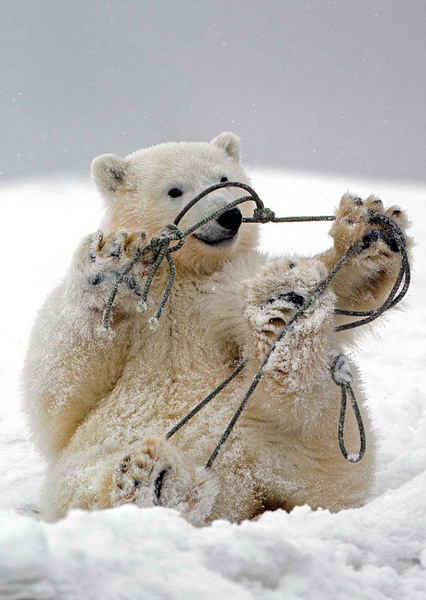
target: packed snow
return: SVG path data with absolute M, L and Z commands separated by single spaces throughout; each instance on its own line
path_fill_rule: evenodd
M 258 170 L 253 176 L 253 185 L 267 205 L 279 215 L 332 214 L 341 194 L 348 190 L 364 197 L 375 192 L 388 204 L 398 204 L 407 210 L 413 222 L 412 234 L 415 238 L 413 281 L 402 309 L 393 310 L 367 331 L 355 354 L 364 376 L 381 442 L 376 484 L 371 500 L 363 507 L 334 514 L 301 506 L 288 514 L 282 511 L 266 513 L 259 520 L 238 525 L 219 520 L 204 528 L 194 528 L 172 510 L 157 507 L 143 510 L 130 506 L 99 512 L 74 511 L 65 519 L 54 524 L 43 523 L 38 496 L 45 466 L 35 454 L 19 406 L 19 377 L 31 325 L 46 294 L 62 277 L 80 237 L 98 228 L 101 205 L 91 181 L 68 177 L 4 185 L 0 189 L 3 249 L 0 339 L 0 597 L 12 600 L 137 600 L 261 599 L 370 600 L 393 599 L 424 600 L 426 596 L 426 322 L 423 315 L 426 259 L 425 185 L 326 177 L 307 173 L 283 174 Z M 263 248 L 278 254 L 293 251 L 305 254 L 319 251 L 329 246 L 328 223 L 268 224 L 263 227 Z

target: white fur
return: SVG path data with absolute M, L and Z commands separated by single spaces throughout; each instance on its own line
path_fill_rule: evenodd
M 267 508 L 287 508 L 306 503 L 334 510 L 361 504 L 368 494 L 374 461 L 374 438 L 354 365 L 355 390 L 363 412 L 367 433 L 367 458 L 353 466 L 340 455 L 337 438 L 340 392 L 329 372 L 330 353 L 339 351 L 333 306 L 356 302 L 372 305 L 376 300 L 355 297 L 348 281 L 361 282 L 364 266 L 360 257 L 353 260 L 354 274 L 336 280 L 336 287 L 327 291 L 277 346 L 262 380 L 210 473 L 202 469 L 234 412 L 273 339 L 295 310 L 291 305 L 267 300 L 289 290 L 308 295 L 338 257 L 333 248 L 317 259 L 270 260 L 256 251 L 256 225 L 242 225 L 236 241 L 221 248 L 211 247 L 191 236 L 176 254 L 177 278 L 157 332 L 147 326 L 165 286 L 166 267 L 162 267 L 153 285 L 147 314 L 136 311 L 137 297 L 129 285 L 120 287 L 112 313 L 112 331 L 103 337 L 97 333 L 116 272 L 128 264 L 133 251 L 162 230 L 196 194 L 223 178 L 249 182 L 239 163 L 239 139 L 227 132 L 209 143 L 165 144 L 137 152 L 124 159 L 105 154 L 93 162 L 93 177 L 106 202 L 106 213 L 99 233 L 82 240 L 64 282 L 49 297 L 35 325 L 25 367 L 25 404 L 38 447 L 50 463 L 44 495 L 47 518 L 59 518 L 72 508 L 105 508 L 131 501 L 143 507 L 154 503 L 155 481 L 166 468 L 160 502 L 178 509 L 196 525 L 220 517 L 238 521 L 255 516 Z M 165 433 L 228 374 L 243 356 L 251 357 L 246 373 L 241 375 L 173 438 L 164 442 Z M 222 189 L 203 200 L 186 214 L 179 227 L 184 229 L 241 194 L 239 190 Z M 345 440 L 349 450 L 357 451 L 358 433 L 354 420 L 349 414 Z M 131 273 L 141 289 L 150 265 L 140 262 Z M 121 242 L 130 242 L 119 258 L 109 254 Z M 183 195 L 172 200 L 167 193 L 173 187 L 181 188 Z M 252 214 L 253 203 L 242 206 L 244 214 Z M 335 240 L 343 237 L 336 223 Z M 378 258 L 382 267 L 391 260 Z M 143 231 L 145 238 L 132 234 Z

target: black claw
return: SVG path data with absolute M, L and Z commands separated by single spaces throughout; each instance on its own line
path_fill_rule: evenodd
M 280 294 L 278 297 L 279 300 L 285 300 L 294 304 L 297 306 L 301 306 L 305 303 L 305 298 L 301 295 L 294 292 L 289 292 L 284 294 Z
M 131 290 L 134 290 L 137 286 L 136 280 L 132 276 L 128 276 L 124 278 L 124 281 Z
M 120 472 L 125 473 L 128 471 L 130 459 L 130 456 L 126 456 L 122 461 L 120 465 L 119 466 L 119 470 Z
M 278 300 L 282 300 L 293 304 L 297 306 L 301 306 L 305 303 L 305 298 L 301 295 L 292 291 L 285 293 L 281 294 L 277 297 L 268 299 L 267 304 L 272 304 Z
M 99 285 L 104 280 L 105 276 L 101 274 L 97 274 L 89 278 L 89 283 L 94 286 Z
M 133 293 L 137 296 L 142 296 L 142 293 L 136 281 L 133 276 L 127 276 L 125 277 L 124 277 L 123 281 Z
M 155 481 L 154 486 L 154 504 L 160 506 L 162 505 L 161 498 L 161 494 L 164 478 L 167 472 L 170 468 L 171 467 L 167 467 L 159 472 Z

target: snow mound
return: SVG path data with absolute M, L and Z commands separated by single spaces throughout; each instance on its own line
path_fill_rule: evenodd
M 38 520 L 38 491 L 44 467 L 34 453 L 19 408 L 19 374 L 32 321 L 45 296 L 64 273 L 79 238 L 98 227 L 99 207 L 96 193 L 87 180 L 40 180 L 0 188 L 0 198 L 5 225 L 3 236 L 4 257 L 0 360 L 0 543 L 0 598 L 15 600 L 126 600 L 265 599 L 366 600 L 397 599 L 424 600 L 426 596 L 426 373 L 426 323 L 424 319 L 425 255 L 424 188 L 400 183 L 331 179 L 311 174 L 285 174 L 257 172 L 252 183 L 266 204 L 279 215 L 330 214 L 347 188 L 363 196 L 376 192 L 388 204 L 402 204 L 414 221 L 413 234 L 417 241 L 413 282 L 403 309 L 386 316 L 360 344 L 357 356 L 371 400 L 371 410 L 382 440 L 374 497 L 364 507 L 337 513 L 300 507 L 288 514 L 282 511 L 264 514 L 259 520 L 236 525 L 220 520 L 203 529 L 194 528 L 172 510 L 157 508 L 141 510 L 131 506 L 99 512 L 73 511 L 66 519 L 52 525 Z M 263 244 L 269 251 L 315 253 L 329 246 L 327 223 L 269 225 L 263 227 Z

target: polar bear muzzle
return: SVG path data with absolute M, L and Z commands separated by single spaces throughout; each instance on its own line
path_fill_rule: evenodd
M 208 223 L 199 229 L 194 235 L 195 238 L 204 243 L 211 246 L 222 246 L 231 243 L 236 237 L 242 221 L 242 214 L 239 208 L 234 207 L 221 215 L 215 220 Z

